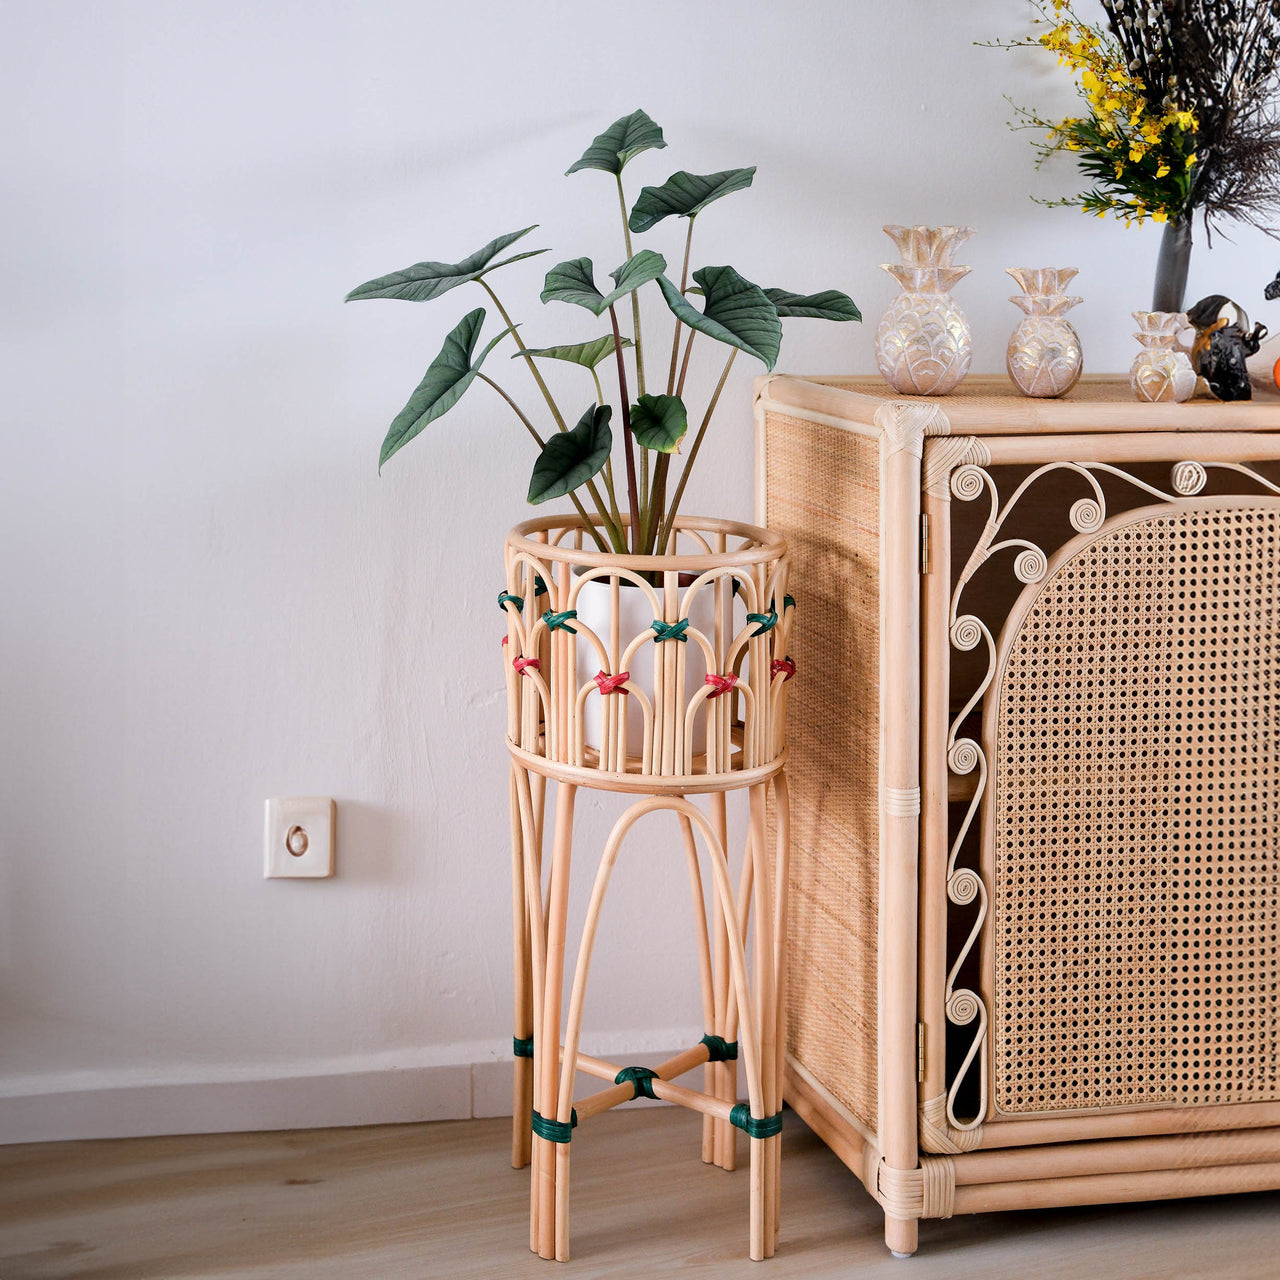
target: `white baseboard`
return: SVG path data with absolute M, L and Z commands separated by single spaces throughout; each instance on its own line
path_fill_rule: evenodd
M 215 1080 L 181 1080 L 169 1082 L 110 1083 L 100 1087 L 33 1088 L 0 1096 L 0 1144 L 187 1134 L 339 1127 L 508 1116 L 512 1113 L 512 1061 L 489 1061 L 454 1065 L 383 1066 L 376 1069 Z M 627 1065 L 655 1066 L 674 1053 L 627 1054 Z M 579 1076 L 579 1097 L 605 1086 L 602 1082 Z M 663 1105 L 641 1099 L 637 1105 Z

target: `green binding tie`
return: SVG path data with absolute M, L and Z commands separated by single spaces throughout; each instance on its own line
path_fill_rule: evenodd
M 634 1089 L 633 1098 L 643 1096 L 653 1099 L 657 1098 L 652 1089 L 651 1081 L 658 1077 L 656 1071 L 642 1066 L 631 1066 L 621 1070 L 615 1078 L 615 1084 L 631 1083 Z
M 784 611 L 796 607 L 796 602 L 793 596 L 787 593 L 784 597 Z
M 777 613 L 771 605 L 769 614 L 747 613 L 747 621 L 759 624 L 758 628 L 752 633 L 752 639 L 761 636 L 773 629 L 779 619 Z
M 548 589 L 543 579 L 540 575 L 535 575 L 534 584 L 535 592 L 535 596 L 546 594 Z
M 578 1122 L 575 1108 L 571 1113 L 571 1121 L 566 1123 L 545 1119 L 536 1109 L 532 1113 L 532 1130 L 534 1134 L 546 1140 L 556 1143 L 569 1143 L 571 1139 L 571 1132 Z
M 706 1046 L 708 1050 L 708 1062 L 717 1062 L 737 1060 L 738 1056 L 738 1042 L 726 1042 L 722 1037 L 708 1033 L 702 1037 L 700 1043 Z
M 497 598 L 500 609 L 505 612 L 507 603 L 515 604 L 517 611 L 522 611 L 524 606 L 524 600 L 522 597 L 515 595 L 504 590 L 499 593 Z
M 550 631 L 562 629 L 572 634 L 577 634 L 577 629 L 568 625 L 569 621 L 576 619 L 578 615 L 576 610 L 568 610 L 557 613 L 549 610 L 543 613 L 542 618 Z
M 745 1132 L 749 1138 L 765 1139 L 776 1135 L 782 1131 L 782 1113 L 759 1119 L 753 1118 L 750 1114 L 749 1104 L 741 1103 L 731 1108 L 730 1123 Z
M 687 642 L 688 638 L 686 634 L 690 619 L 686 618 L 676 623 L 668 624 L 656 618 L 651 625 L 656 635 L 655 643 L 660 643 L 667 640 L 676 640 L 680 642 Z
M 525 1058 L 532 1059 L 534 1055 L 534 1042 L 532 1037 L 523 1039 L 517 1037 L 513 1039 L 513 1055 L 517 1058 Z

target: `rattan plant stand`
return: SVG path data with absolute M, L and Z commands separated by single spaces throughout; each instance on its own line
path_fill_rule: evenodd
M 621 557 L 583 549 L 583 524 L 562 516 L 519 524 L 506 542 L 506 586 L 499 598 L 508 626 L 503 649 L 508 688 L 515 972 L 513 1167 L 532 1164 L 530 1247 L 544 1258 L 569 1259 L 570 1151 L 574 1126 L 640 1095 L 685 1106 L 703 1113 L 702 1160 L 729 1170 L 735 1166 L 735 1128 L 747 1132 L 750 1149 L 750 1257 L 758 1260 L 774 1254 L 779 1228 L 786 885 L 789 825 L 784 719 L 793 663 L 786 657 L 794 603 L 787 594 L 786 543 L 762 529 L 726 521 L 679 519 L 670 555 Z M 659 810 L 675 815 L 694 901 L 704 1028 L 703 1039 L 654 1070 L 603 1061 L 580 1051 L 584 999 L 600 914 L 614 865 L 634 825 Z M 581 935 L 565 1013 L 566 937 L 575 799 L 581 787 L 634 796 L 605 843 Z M 748 833 L 735 892 L 727 844 L 727 801 L 736 792 L 749 800 Z M 556 789 L 550 858 L 542 857 L 547 783 Z M 574 1101 L 577 1072 L 608 1080 L 608 1088 Z M 673 1083 L 698 1065 L 705 1067 L 701 1091 Z M 739 1062 L 745 1079 L 746 1103 L 737 1100 Z M 710 884 L 711 912 L 705 901 L 703 863 Z M 688 799 L 708 795 L 708 811 Z

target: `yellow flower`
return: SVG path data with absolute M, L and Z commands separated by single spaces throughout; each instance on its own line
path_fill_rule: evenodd
M 1187 111 L 1175 112 L 1174 118 L 1180 127 L 1185 131 L 1191 131 L 1197 129 L 1198 125 L 1196 118 L 1193 112 Z
M 1144 157 L 1146 153 L 1146 149 L 1137 144 L 1131 144 L 1129 152 L 1129 157 L 1131 161 L 1140 162 Z
M 1186 168 L 1189 169 L 1195 164 L 1198 158 L 1197 154 L 1193 153 L 1186 158 Z
M 1162 161 L 1157 168 L 1156 177 L 1161 178 L 1167 176 L 1170 171 L 1169 165 Z
M 1166 211 L 1158 209 L 1152 211 L 1151 215 L 1154 222 L 1159 223 L 1164 223 L 1168 221 L 1168 215 Z

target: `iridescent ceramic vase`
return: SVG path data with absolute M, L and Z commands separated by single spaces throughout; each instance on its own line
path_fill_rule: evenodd
M 1070 391 L 1081 375 L 1083 365 L 1081 344 L 1077 331 L 1064 317 L 1066 312 L 1081 302 L 1081 298 L 1067 295 L 1064 290 L 1078 273 L 1076 268 L 1006 268 L 1024 292 L 1009 299 L 1026 313 L 1013 332 L 1007 350 L 1007 367 L 1009 376 L 1022 393 L 1031 397 L 1059 397 Z
M 974 233 L 972 227 L 909 227 L 892 225 L 883 227 L 899 248 L 903 263 L 882 266 L 903 288 L 881 319 L 876 337 L 876 356 L 880 374 L 898 393 L 942 396 L 956 389 L 969 371 L 972 354 L 970 327 L 964 314 L 951 298 L 949 290 L 970 271 L 968 267 L 952 265 L 952 253 Z
M 1197 377 L 1186 349 L 1178 343 L 1178 334 L 1190 325 L 1185 313 L 1136 311 L 1132 314 L 1140 329 L 1134 336 L 1143 346 L 1130 367 L 1130 382 L 1135 395 L 1141 400 L 1152 402 L 1183 402 L 1191 398 L 1196 389 Z

